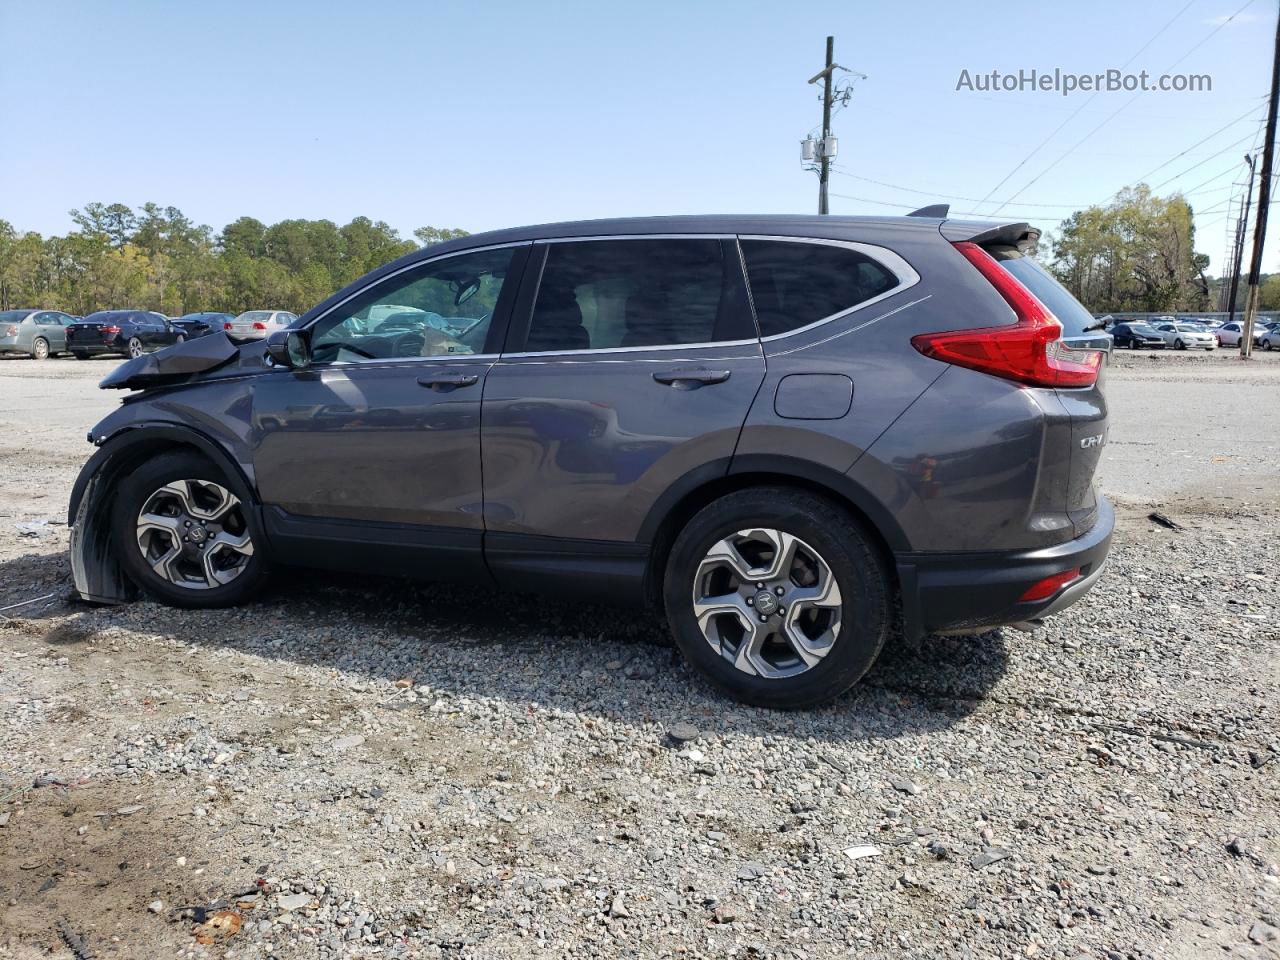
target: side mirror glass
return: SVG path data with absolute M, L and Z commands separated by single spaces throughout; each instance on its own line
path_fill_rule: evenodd
M 266 352 L 274 364 L 293 369 L 305 369 L 311 365 L 311 354 L 309 344 L 304 332 L 296 330 L 280 330 L 272 333 L 267 337 Z

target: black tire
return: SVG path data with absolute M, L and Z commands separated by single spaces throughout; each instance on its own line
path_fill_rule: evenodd
M 869 534 L 855 518 L 838 505 L 816 495 L 787 488 L 759 487 L 728 494 L 699 511 L 676 537 L 664 570 L 663 597 L 668 621 L 677 644 L 689 663 L 715 686 L 737 700 L 757 706 L 782 709 L 802 708 L 824 703 L 844 693 L 864 675 L 879 655 L 893 624 L 889 573 Z M 794 676 L 772 679 L 742 672 L 713 649 L 699 627 L 693 611 L 692 591 L 698 567 L 711 545 L 737 531 L 754 526 L 777 529 L 798 537 L 818 552 L 830 568 L 842 595 L 841 629 L 830 651 L 814 666 Z
M 45 360 L 49 358 L 50 354 L 50 349 L 48 341 L 42 337 L 38 337 L 33 340 L 32 347 L 32 357 L 36 360 Z
M 73 355 L 76 360 L 89 360 L 91 357 L 91 355 L 85 353 L 73 351 Z
M 1264 350 L 1269 351 L 1273 349 L 1272 341 L 1269 338 L 1262 340 L 1261 345 Z
M 146 593 L 169 605 L 187 608 L 211 608 L 231 606 L 245 602 L 261 589 L 269 573 L 269 564 L 265 554 L 265 539 L 256 525 L 249 494 L 238 477 L 231 477 L 206 458 L 196 452 L 174 452 L 157 457 L 134 471 L 120 481 L 113 504 L 111 522 L 112 542 L 129 577 Z M 171 481 L 185 479 L 205 480 L 224 486 L 239 499 L 255 552 L 241 573 L 225 585 L 203 589 L 184 588 L 155 573 L 138 548 L 137 516 L 152 493 Z
M 1184 342 L 1180 339 L 1175 340 L 1175 349 L 1180 350 L 1185 350 L 1186 346 Z

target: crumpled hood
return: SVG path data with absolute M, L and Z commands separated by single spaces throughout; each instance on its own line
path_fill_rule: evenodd
M 239 348 L 223 332 L 217 332 L 126 361 L 114 369 L 100 384 L 101 389 L 144 389 L 170 383 L 180 382 L 194 375 L 213 370 L 230 362 L 240 355 Z

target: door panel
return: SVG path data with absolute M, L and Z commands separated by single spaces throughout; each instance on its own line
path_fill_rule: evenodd
M 455 360 L 375 364 L 341 364 L 309 371 L 274 374 L 261 378 L 254 391 L 253 432 L 255 473 L 263 502 L 300 516 L 458 527 L 478 530 L 482 527 L 479 440 L 481 383 L 492 361 Z M 467 386 L 433 388 L 417 382 L 440 375 L 475 379 Z
M 765 373 L 759 343 L 731 347 L 649 352 L 606 358 L 506 358 L 494 366 L 486 383 L 482 426 L 486 520 L 489 531 L 592 540 L 633 541 L 654 502 L 680 477 L 709 461 L 724 460 L 726 469 L 748 409 Z M 697 369 L 730 376 L 711 384 L 661 383 L 654 378 Z

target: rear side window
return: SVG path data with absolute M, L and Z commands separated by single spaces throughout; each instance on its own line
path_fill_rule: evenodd
M 891 290 L 898 285 L 898 278 L 885 267 L 863 253 L 840 245 L 775 240 L 742 240 L 741 244 L 761 336 L 771 336 L 797 329 L 838 314 Z
M 990 250 L 1003 268 L 1010 272 L 1024 286 L 1060 321 L 1063 327 L 1063 336 L 1070 337 L 1083 335 L 1089 327 L 1097 327 L 1093 317 L 1060 283 L 1032 258 L 1025 256 L 1018 256 L 1003 260 L 999 253 Z
M 703 343 L 751 336 L 749 331 L 730 329 L 741 324 L 741 317 L 732 317 L 722 295 L 729 267 L 722 242 L 715 239 L 639 239 L 566 242 L 549 244 L 525 348 L 529 351 L 590 350 Z

